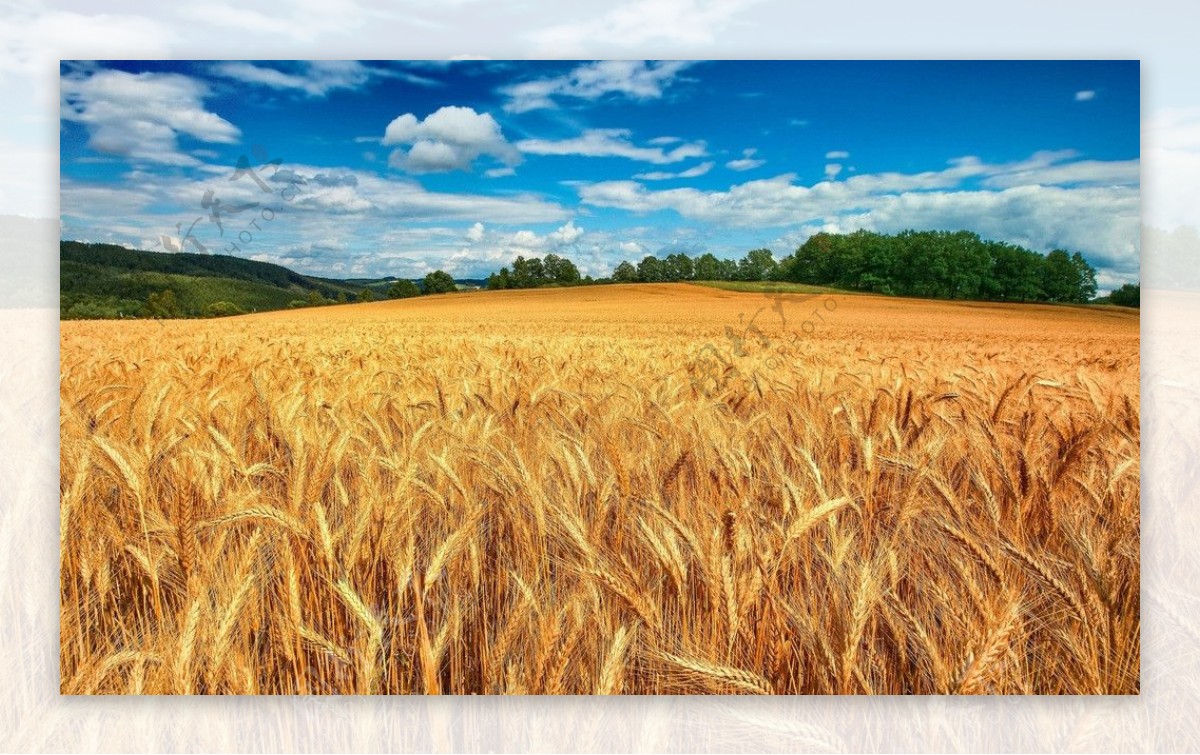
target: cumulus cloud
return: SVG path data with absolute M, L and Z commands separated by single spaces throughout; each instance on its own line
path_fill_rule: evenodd
M 500 126 L 490 114 L 477 112 L 471 107 L 444 106 L 422 120 L 410 112 L 397 117 L 387 126 L 382 142 L 384 146 L 409 145 L 407 151 L 401 147 L 393 151 L 389 158 L 389 165 L 414 173 L 443 172 L 455 170 L 470 171 L 478 157 L 488 156 L 511 168 L 522 161 L 520 154 L 503 136 Z
M 753 158 L 758 150 L 754 148 L 743 149 L 742 158 L 732 160 L 726 163 L 726 167 L 739 172 L 757 168 L 765 164 L 765 160 Z
M 178 137 L 185 136 L 204 142 L 229 144 L 237 143 L 242 133 L 235 125 L 207 109 L 204 101 L 211 93 L 204 83 L 180 74 L 138 73 L 103 69 L 61 78 L 61 119 L 85 125 L 89 133 L 89 147 L 99 152 L 141 161 L 184 166 L 199 165 L 197 158 L 180 150 Z
M 584 230 L 574 224 L 573 220 L 568 220 L 565 224 L 548 233 L 540 234 L 532 230 L 524 229 L 509 234 L 494 234 L 491 239 L 492 247 L 509 256 L 518 253 L 526 254 L 559 251 L 580 241 L 584 234 Z
M 988 237 L 1043 250 L 1060 247 L 1081 251 L 1102 268 L 1118 274 L 1137 267 L 1140 211 L 1138 186 L 1124 163 L 1097 167 L 1092 161 L 1065 162 L 1061 153 L 1041 153 L 1018 163 L 991 165 L 974 158 L 958 158 L 942 171 L 857 175 L 840 182 L 824 181 L 808 186 L 797 183 L 793 174 L 736 184 L 725 191 L 705 191 L 688 187 L 653 191 L 637 181 L 607 181 L 576 186 L 584 204 L 642 213 L 670 209 L 686 219 L 730 227 L 766 227 L 845 230 L 860 228 L 892 233 L 907 228 L 928 229 L 969 229 Z M 996 188 L 969 188 L 963 184 L 976 179 L 985 185 L 991 179 L 997 180 Z M 1035 180 L 1017 185 L 1007 183 L 1019 174 Z M 1121 177 L 1119 182 L 1090 180 L 1101 175 Z
M 559 140 L 534 138 L 519 141 L 516 146 L 521 152 L 540 155 L 597 157 L 620 157 L 655 164 L 669 164 L 696 157 L 702 157 L 707 154 L 705 142 L 682 143 L 668 150 L 661 143 L 654 146 L 639 146 L 633 143 L 629 129 L 587 129 L 580 136 Z
M 826 164 L 824 171 L 825 177 L 828 180 L 833 180 L 841 173 L 843 166 L 837 163 Z
M 581 247 L 580 242 L 585 238 L 585 231 L 571 220 L 547 232 L 540 232 L 530 229 L 511 231 L 487 229 L 482 223 L 475 223 L 466 232 L 467 246 L 461 246 L 456 250 L 445 249 L 446 245 L 420 237 L 426 229 L 413 229 L 412 240 L 397 241 L 397 245 L 419 248 L 426 253 L 438 246 L 443 247 L 438 264 L 449 272 L 457 272 L 481 277 L 512 261 L 516 256 L 537 257 L 550 253 L 568 254 L 582 271 L 599 271 L 603 266 L 595 250 Z
M 567 223 L 553 232 L 548 237 L 550 242 L 559 246 L 567 246 L 578 242 L 584 233 L 583 229 L 575 226 L 573 220 L 569 220 Z
M 1096 92 L 1092 90 L 1083 90 L 1075 92 L 1074 100 L 1078 102 L 1090 101 L 1096 97 Z
M 508 98 L 504 106 L 506 111 L 517 113 L 557 107 L 556 99 L 569 99 L 592 101 L 608 96 L 641 101 L 661 98 L 665 90 L 690 63 L 683 61 L 656 61 L 610 60 L 583 64 L 564 75 L 521 82 L 502 88 L 500 92 Z
M 840 150 L 826 152 L 825 158 L 828 160 L 842 160 L 850 158 L 850 152 Z

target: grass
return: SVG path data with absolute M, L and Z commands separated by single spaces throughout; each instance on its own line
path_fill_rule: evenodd
M 213 321 L 63 322 L 61 352 L 61 679 L 64 694 L 339 693 L 1135 694 L 1140 669 L 1138 322 L 1070 307 L 983 308 L 869 296 L 843 297 L 809 330 L 813 300 L 786 299 L 780 319 L 766 297 L 684 285 L 640 285 L 498 292 L 271 313 Z M 741 330 L 754 313 L 761 336 Z

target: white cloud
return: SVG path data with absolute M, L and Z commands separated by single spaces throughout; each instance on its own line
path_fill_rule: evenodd
M 379 77 L 402 77 L 412 82 L 427 85 L 437 85 L 436 81 L 407 73 L 390 71 L 365 65 L 357 61 L 332 60 L 328 61 L 305 61 L 294 66 L 295 73 L 271 65 L 232 61 L 216 63 L 212 68 L 215 74 L 249 84 L 254 84 L 278 90 L 295 90 L 303 92 L 311 97 L 323 97 L 336 90 L 356 90 Z
M 840 174 L 843 169 L 843 165 L 836 163 L 830 163 L 825 166 L 824 173 L 826 180 L 834 180 Z
M 638 101 L 662 98 L 664 91 L 690 63 L 683 61 L 607 60 L 584 64 L 561 76 L 516 83 L 500 90 L 508 99 L 504 107 L 508 111 L 517 113 L 556 107 L 555 98 L 569 98 L 592 101 L 611 95 Z
M 51 9 L 40 4 L 10 3 L 5 9 L 4 23 L 0 24 L 0 48 L 5 51 L 0 57 L 0 71 L 31 75 L 45 84 L 47 72 L 56 70 L 60 58 L 99 60 L 118 59 L 136 50 L 136 57 L 151 59 L 167 58 L 179 39 L 180 29 L 144 14 L 93 13 L 91 7 L 84 13 Z M 52 87 L 44 86 L 50 93 L 49 101 L 53 102 Z
M 284 53 L 296 51 L 297 45 L 313 47 L 317 41 L 340 37 L 353 45 L 344 49 L 358 50 L 365 33 L 369 37 L 373 26 L 378 27 L 379 14 L 356 0 L 331 4 L 325 0 L 290 0 L 287 12 L 279 12 L 278 8 L 262 5 L 260 10 L 249 3 L 211 2 L 200 5 L 183 4 L 178 7 L 179 19 L 176 23 L 185 30 L 185 37 L 197 27 L 201 39 L 211 40 L 208 47 L 230 44 L 225 40 L 252 37 L 261 40 L 275 38 L 283 43 L 275 48 Z M 225 49 L 245 51 L 245 44 L 234 43 Z M 204 45 L 199 43 L 188 37 L 188 43 Z
M 562 223 L 568 219 L 568 212 L 560 205 L 531 194 L 493 195 L 429 191 L 414 181 L 381 176 L 372 172 L 294 165 L 283 168 L 273 175 L 268 170 L 260 173 L 269 186 L 277 190 L 265 196 L 251 180 L 228 181 L 230 169 L 217 167 L 211 179 L 196 180 L 177 175 L 134 174 L 121 187 L 63 179 L 61 191 L 61 213 L 98 227 L 108 224 L 114 214 L 152 229 L 148 237 L 173 230 L 176 223 L 202 217 L 201 229 L 216 233 L 216 227 L 208 228 L 207 211 L 200 206 L 204 191 L 215 188 L 217 197 L 229 206 L 257 202 L 277 214 L 270 226 L 274 229 L 292 228 L 299 222 L 314 223 L 322 229 L 308 238 L 355 237 L 372 242 L 377 234 L 374 224 L 390 229 L 399 224 L 440 221 L 514 223 Z M 295 187 L 283 200 L 280 190 L 294 181 Z M 462 229 L 455 232 L 461 243 Z
M 505 235 L 498 235 L 493 239 L 495 247 L 512 252 L 518 252 L 525 253 L 554 251 L 578 243 L 584 234 L 584 230 L 574 224 L 573 220 L 568 220 L 565 224 L 550 232 L 543 235 L 527 229 L 519 230 L 514 233 Z
M 636 181 L 611 181 L 577 185 L 582 203 L 640 213 L 671 209 L 684 218 L 725 227 L 765 227 L 849 230 L 857 228 L 890 232 L 906 229 L 970 229 L 988 238 L 1010 241 L 1043 251 L 1057 247 L 1081 251 L 1102 268 L 1122 274 L 1136 268 L 1138 256 L 1139 194 L 1135 179 L 1114 184 L 1087 180 L 1104 174 L 1130 178 L 1125 160 L 1107 166 L 1090 161 L 1056 164 L 1065 158 L 1049 152 L 1018 163 L 990 165 L 973 158 L 959 158 L 944 170 L 910 174 L 856 175 L 839 182 L 824 181 L 808 186 L 797 184 L 793 174 L 733 185 L 727 191 L 705 191 L 687 187 L 652 191 Z M 1035 182 L 986 190 L 964 188 L 966 180 L 995 178 L 1003 185 L 1014 175 L 1029 173 L 1031 165 L 1042 165 Z
M 704 157 L 707 153 L 704 142 L 684 143 L 666 151 L 663 146 L 637 146 L 630 140 L 631 132 L 627 129 L 587 129 L 580 136 L 561 140 L 527 139 L 519 141 L 516 146 L 521 152 L 540 155 L 602 157 L 619 157 L 656 164 L 668 164 L 695 157 Z
M 575 226 L 573 221 L 569 220 L 566 224 L 549 234 L 548 239 L 554 244 L 561 246 L 566 246 L 578 242 L 584 233 L 583 229 Z
M 527 228 L 509 232 L 486 229 L 482 223 L 475 223 L 465 234 L 470 245 L 452 250 L 439 238 L 429 238 L 430 229 L 413 229 L 409 239 L 397 239 L 392 245 L 416 249 L 431 255 L 433 246 L 438 248 L 437 264 L 450 272 L 461 272 L 476 276 L 485 275 L 510 262 L 517 256 L 543 256 L 548 253 L 566 254 L 585 272 L 602 268 L 591 252 L 579 245 L 586 231 L 569 220 L 564 224 L 544 234 Z
M 520 230 L 511 236 L 509 242 L 511 245 L 527 249 L 537 248 L 544 244 L 544 239 L 538 236 L 535 232 L 528 230 Z
M 506 177 L 515 175 L 516 171 L 515 168 L 506 166 L 504 167 L 500 167 L 488 169 L 484 171 L 484 176 L 490 178 L 495 178 Z
M 654 181 L 681 178 L 695 178 L 706 174 L 715 166 L 715 162 L 707 161 L 690 168 L 679 172 L 657 171 L 635 174 L 633 179 Z
M 826 152 L 825 158 L 828 160 L 842 160 L 850 158 L 850 152 L 840 150 Z
M 1090 101 L 1096 97 L 1096 92 L 1092 90 L 1083 90 L 1075 92 L 1074 100 L 1078 102 Z
M 174 165 L 199 165 L 197 158 L 179 150 L 178 137 L 182 135 L 210 143 L 236 143 L 241 135 L 239 129 L 228 121 L 205 108 L 204 101 L 210 94 L 206 84 L 180 74 L 146 73 L 135 74 L 114 70 L 99 70 L 94 73 L 64 76 L 61 80 L 61 118 L 83 124 L 89 131 L 89 146 L 96 151 L 142 161 Z
M 640 242 L 634 241 L 627 241 L 619 244 L 618 248 L 623 255 L 628 256 L 639 256 L 645 254 L 646 248 Z
M 753 148 L 743 149 L 743 158 L 732 160 L 726 163 L 726 167 L 739 172 L 753 169 L 764 165 L 766 161 L 752 157 L 757 153 L 757 149 Z
M 984 180 L 983 184 L 988 187 L 1005 188 L 1023 185 L 1130 186 L 1140 183 L 1140 160 L 1109 161 L 1089 160 L 1075 160 L 1077 153 L 1070 150 L 1038 152 L 1029 159 L 1008 165 Z
M 1143 132 L 1144 152 L 1147 168 L 1143 197 L 1147 223 L 1169 231 L 1184 226 L 1200 229 L 1200 207 L 1195 198 L 1200 195 L 1200 107 L 1161 108 L 1149 118 Z
M 568 57 L 585 49 L 594 50 L 599 45 L 616 45 L 641 49 L 657 44 L 706 46 L 713 43 L 721 32 L 732 24 L 734 15 L 759 0 L 637 0 L 614 7 L 600 18 L 552 26 L 529 33 L 536 46 L 553 57 Z
M 65 237 L 130 244 L 149 249 L 163 236 L 177 238 L 196 220 L 195 236 L 212 252 L 265 259 L 305 273 L 336 276 L 379 275 L 420 276 L 438 267 L 470 278 L 486 274 L 511 260 L 516 253 L 543 253 L 585 236 L 563 207 L 528 193 L 499 196 L 429 191 L 411 180 L 337 168 L 291 165 L 272 176 L 269 169 L 260 174 L 273 189 L 296 184 L 289 201 L 262 192 L 250 181 L 228 182 L 228 170 L 200 181 L 175 173 L 170 175 L 140 174 L 117 187 L 63 179 L 61 198 Z M 226 217 L 224 235 L 209 221 L 200 201 L 205 189 L 215 189 L 220 200 L 231 205 L 260 201 L 272 219 L 265 220 L 259 209 Z M 521 235 L 493 228 L 517 223 L 537 224 Z M 257 229 L 248 225 L 257 218 Z
M 443 172 L 454 170 L 469 171 L 479 157 L 487 155 L 503 163 L 508 169 L 521 162 L 520 154 L 503 136 L 500 126 L 490 114 L 477 112 L 469 107 L 445 106 L 420 121 L 412 112 L 404 114 L 394 119 L 387 127 L 382 141 L 382 145 L 410 145 L 407 152 L 403 149 L 394 149 L 389 158 L 389 165 L 414 173 Z

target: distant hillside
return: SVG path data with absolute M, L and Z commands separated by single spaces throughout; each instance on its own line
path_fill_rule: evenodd
M 363 279 L 347 281 L 305 276 L 278 265 L 224 255 L 148 252 L 107 244 L 60 241 L 60 316 L 64 319 L 169 316 L 198 317 L 281 309 L 289 307 L 357 299 L 368 287 L 375 298 L 383 298 L 393 280 Z

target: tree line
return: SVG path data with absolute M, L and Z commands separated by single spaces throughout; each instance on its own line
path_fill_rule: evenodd
M 595 283 L 591 277 L 583 278 L 576 265 L 570 259 L 551 253 L 540 259 L 535 257 L 527 259 L 523 256 L 519 256 L 514 260 L 511 270 L 505 266 L 487 278 L 486 287 L 490 290 L 534 288 L 549 286 L 566 286 Z
M 969 231 L 905 231 L 891 236 L 862 230 L 847 234 L 817 233 L 780 263 L 780 275 L 783 280 L 889 294 L 951 299 L 976 299 L 1010 301 L 1088 302 L 1096 295 L 1096 271 L 1081 255 L 1056 248 L 1045 255 L 1010 243 L 985 240 Z
M 1005 242 L 989 241 L 970 231 L 907 231 L 891 235 L 862 230 L 847 234 L 817 233 L 787 257 L 777 260 L 768 248 L 753 249 L 739 260 L 723 259 L 707 252 L 694 258 L 678 252 L 661 259 L 650 254 L 637 263 L 621 261 L 608 278 L 581 277 L 573 262 L 552 253 L 541 260 L 521 257 L 488 278 L 488 289 L 527 288 L 557 285 L 690 281 L 784 281 L 895 295 L 935 298 L 1035 302 L 1087 302 L 1096 296 L 1096 270 L 1079 254 L 1057 249 L 1044 254 Z

